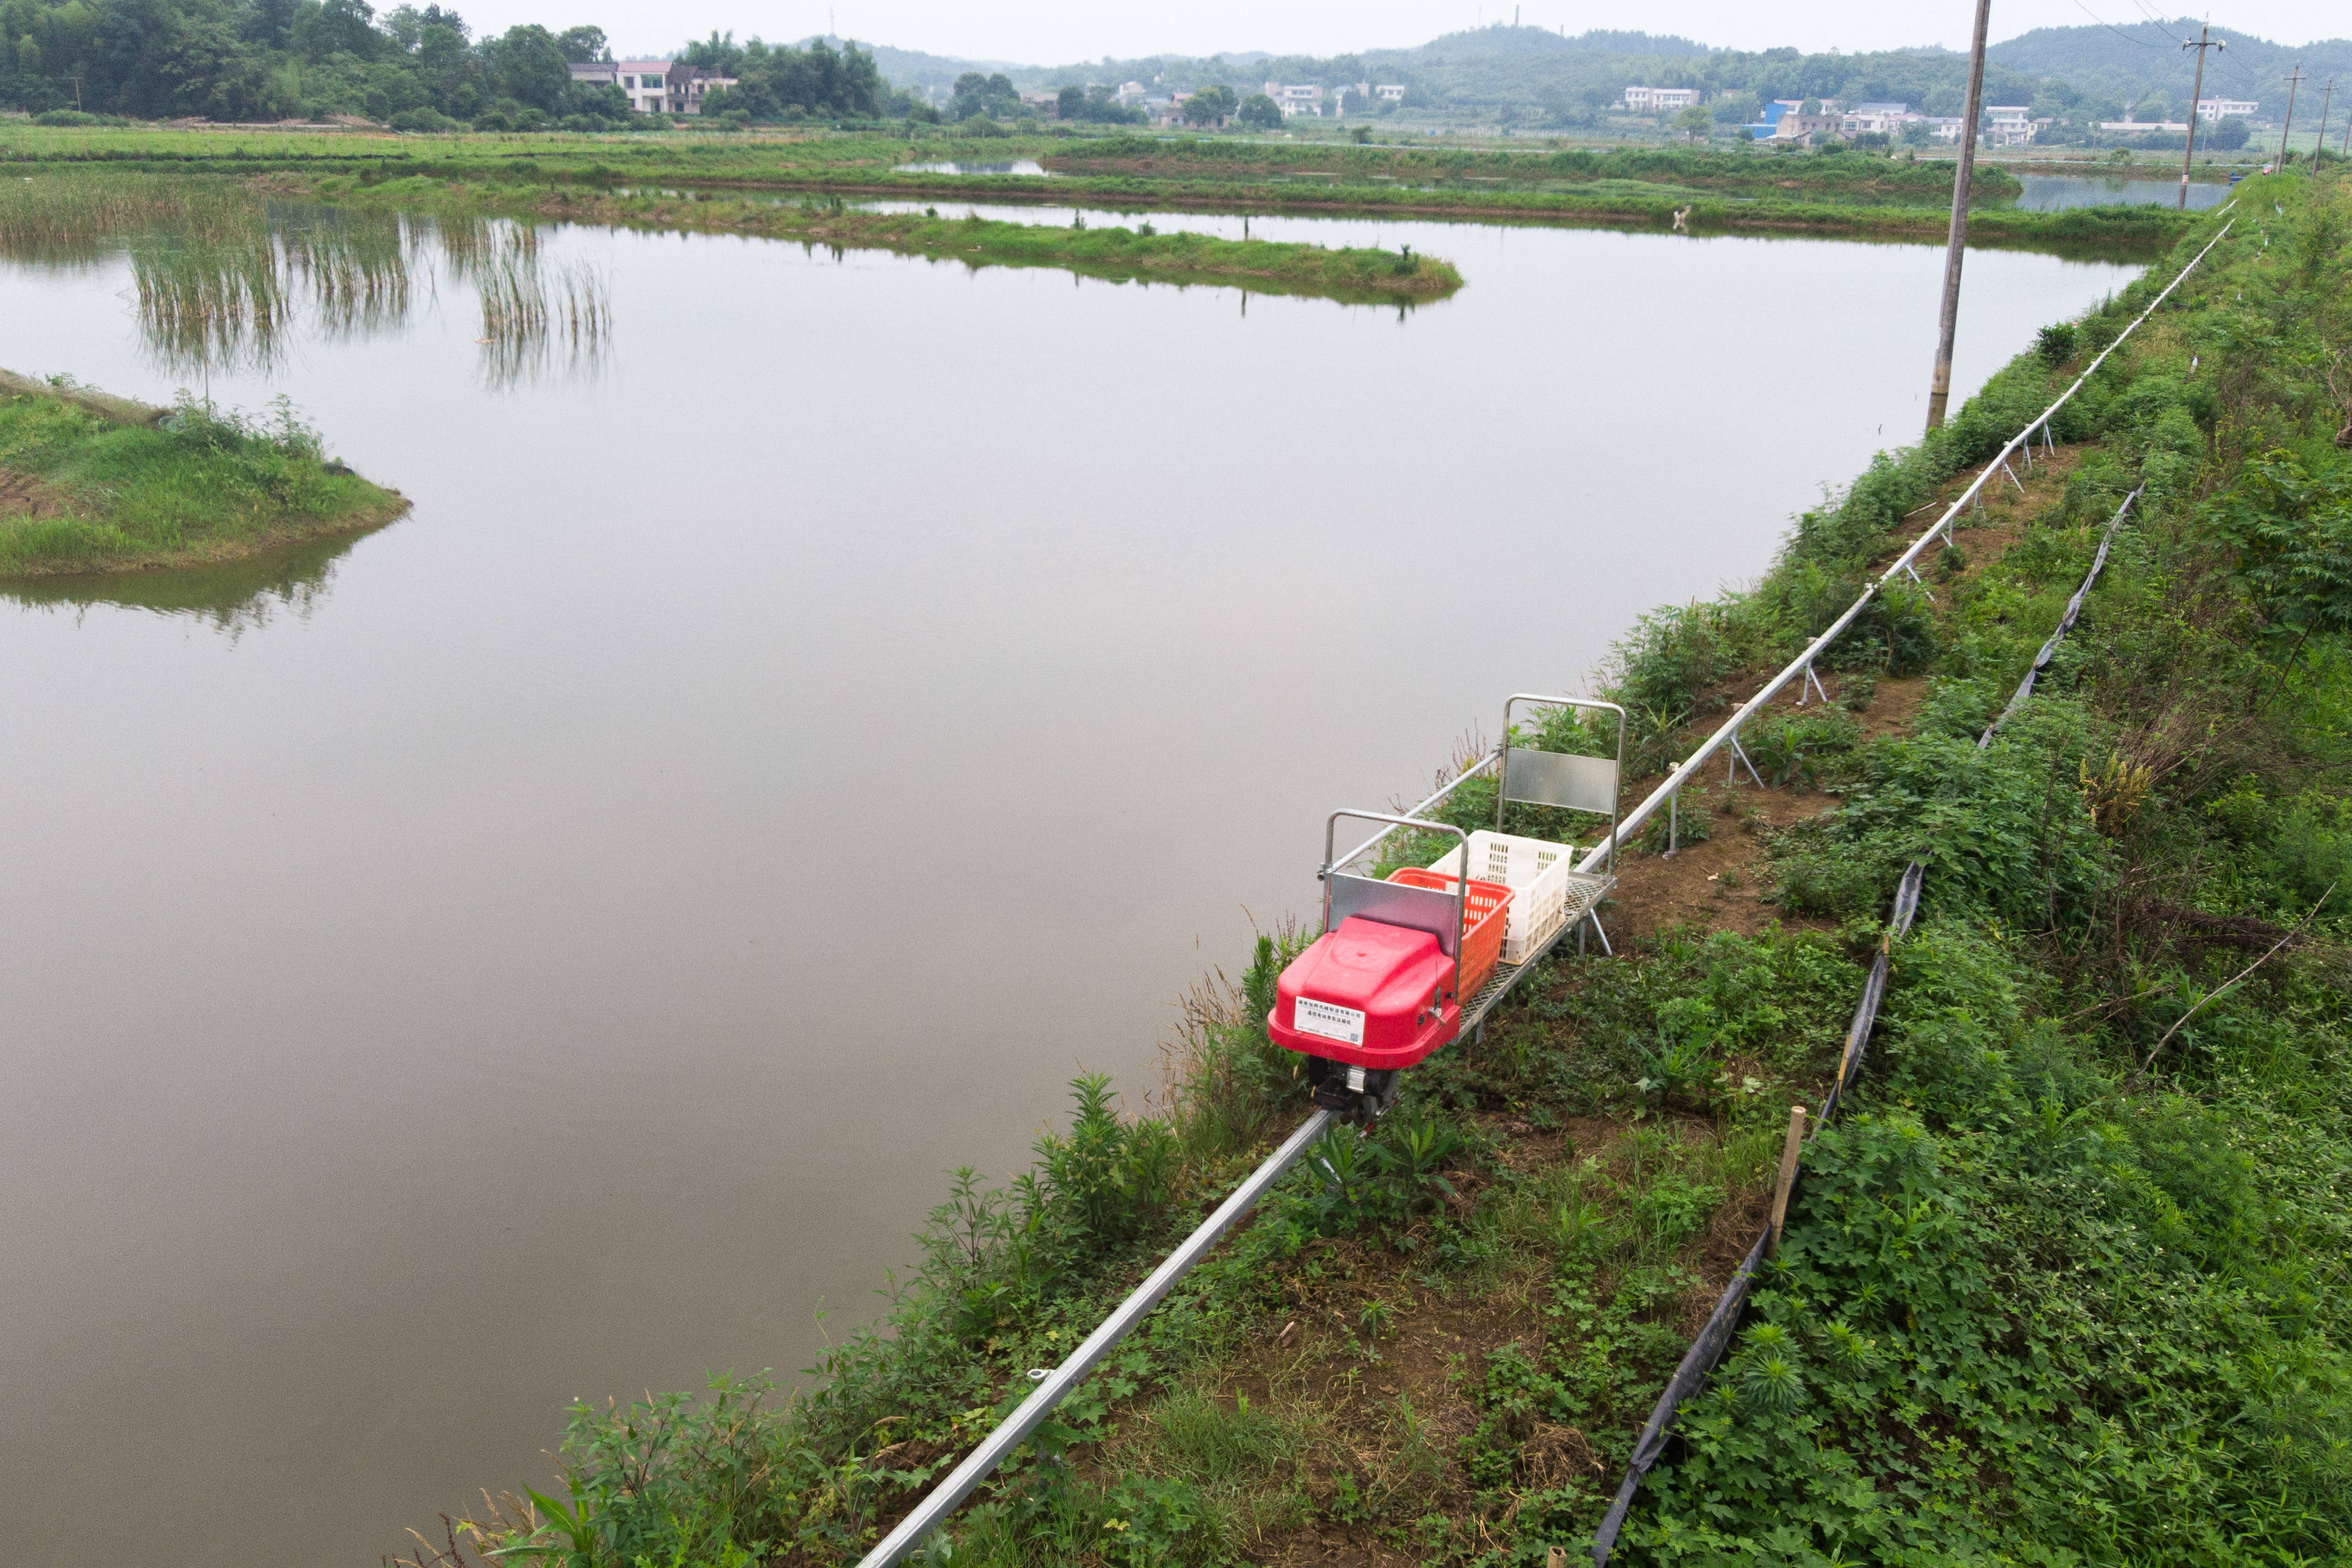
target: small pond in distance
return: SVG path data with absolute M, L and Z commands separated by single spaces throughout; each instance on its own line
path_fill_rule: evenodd
M 2180 186 L 2177 177 L 2168 180 L 2018 174 L 2023 191 L 2014 204 L 2015 210 L 2043 212 L 2097 205 L 2173 205 L 2178 199 Z M 2192 210 L 2206 210 L 2228 200 L 2230 185 L 2193 180 L 2189 188 L 2188 206 Z

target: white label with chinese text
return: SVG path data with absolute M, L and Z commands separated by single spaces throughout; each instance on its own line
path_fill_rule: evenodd
M 1296 1026 L 1299 1031 L 1357 1047 L 1363 1044 L 1366 1016 L 1362 1011 L 1339 1006 L 1301 996 L 1295 1004 Z

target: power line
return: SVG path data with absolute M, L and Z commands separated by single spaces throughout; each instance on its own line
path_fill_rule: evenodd
M 2146 25 L 2153 26 L 2164 32 L 2168 38 L 2172 37 L 2166 19 L 2159 16 L 2142 0 L 2132 0 L 2135 5 L 2147 19 Z M 2175 39 L 2186 47 L 2189 41 L 2184 38 Z
M 2127 41 L 2140 47 L 2156 49 L 2161 47 L 2138 38 L 2107 22 L 2094 12 L 2081 0 L 2074 0 L 2074 5 L 2096 24 Z

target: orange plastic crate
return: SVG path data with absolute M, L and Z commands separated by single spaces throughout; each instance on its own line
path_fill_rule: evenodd
M 1513 892 L 1507 885 L 1474 879 L 1467 883 L 1465 930 L 1463 938 L 1459 1002 L 1465 1006 L 1490 978 L 1501 953 Z M 1392 883 L 1453 894 L 1457 885 L 1454 879 L 1432 870 L 1406 867 L 1386 879 Z

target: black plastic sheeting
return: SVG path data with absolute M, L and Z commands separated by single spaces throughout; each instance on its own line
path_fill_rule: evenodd
M 1596 1568 L 1608 1563 L 1642 1480 L 1664 1456 L 1680 1407 L 1703 1390 L 1736 1329 L 1769 1238 L 1769 1230 L 1759 1237 L 1666 1385 L 1638 1438 L 1616 1496 L 1595 1535 L 1592 1554 Z M 1927 867 L 1924 859 L 1909 863 L 1895 889 L 1888 929 L 1875 954 L 1846 1037 L 1838 1079 L 1813 1121 L 1812 1137 L 1817 1137 L 1859 1077 L 1890 976 L 1892 946 L 1908 933 L 1918 910 Z M 2041 649 L 2007 707 L 1982 733 L 1978 748 L 1988 748 L 2001 726 L 2022 707 L 2076 623 L 2084 602 L 2105 567 L 2115 535 L 2143 490 L 2136 489 L 2126 500 L 2105 531 L 2087 574 L 2069 603 L 2059 626 Z

